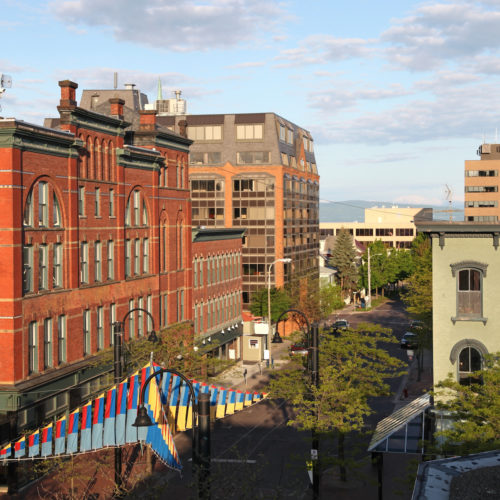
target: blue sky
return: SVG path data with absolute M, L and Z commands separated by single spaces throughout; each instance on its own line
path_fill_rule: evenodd
M 94 0 L 34 1 L 0 0 L 3 49 L 0 59 L 0 71 L 13 76 L 13 87 L 3 95 L 1 115 L 40 124 L 46 116 L 57 116 L 58 80 L 71 79 L 81 88 L 113 88 L 113 72 L 119 72 L 119 85 L 134 83 L 154 100 L 158 76 L 162 79 L 165 98 L 175 89 L 181 89 L 190 113 L 275 112 L 312 132 L 321 180 L 321 199 L 335 201 L 359 199 L 404 203 L 441 204 L 445 202 L 445 183 L 452 188 L 454 201 L 463 201 L 463 168 L 465 159 L 476 159 L 476 149 L 483 140 L 494 143 L 500 123 L 500 0 L 469 1 L 459 0 L 433 2 L 370 0 L 312 0 L 308 2 L 260 0 L 119 0 Z

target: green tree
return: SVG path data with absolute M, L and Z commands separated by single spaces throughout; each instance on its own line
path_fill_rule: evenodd
M 401 296 L 407 307 L 408 312 L 415 317 L 422 320 L 426 325 L 432 325 L 432 251 L 430 238 L 426 235 L 420 233 L 413 242 L 411 251 L 414 270 L 412 274 L 408 279 L 407 288 L 406 292 Z
M 320 451 L 323 463 L 335 463 L 340 466 L 341 479 L 346 480 L 346 467 L 352 463 L 346 456 L 344 443 L 350 432 L 361 432 L 365 425 L 365 418 L 373 412 L 369 404 L 370 397 L 390 394 L 388 379 L 401 374 L 405 364 L 397 358 L 390 356 L 387 351 L 379 346 L 381 342 L 397 342 L 391 331 L 380 326 L 366 323 L 360 325 L 356 331 L 343 331 L 339 337 L 325 336 L 321 341 L 319 374 L 320 383 L 318 388 L 312 385 L 303 365 L 296 362 L 290 368 L 275 373 L 270 385 L 270 398 L 275 399 L 285 399 L 291 402 L 295 409 L 294 415 L 287 424 L 296 426 L 301 430 L 316 431 L 322 439 L 336 437 L 338 446 L 338 459 L 328 455 L 328 449 Z
M 356 251 L 354 247 L 352 235 L 346 230 L 342 229 L 336 236 L 329 264 L 337 269 L 337 276 L 343 296 L 345 297 L 349 295 L 351 290 L 356 288 L 358 280 L 358 270 L 355 262 L 356 256 Z
M 495 354 L 485 357 L 483 369 L 473 374 L 470 380 L 476 382 L 469 385 L 462 385 L 450 374 L 446 380 L 438 384 L 437 398 L 437 408 L 451 412 L 454 426 L 438 434 L 444 439 L 441 452 L 447 455 L 462 455 L 496 449 L 500 448 L 500 351 Z
M 289 309 L 292 302 L 288 292 L 283 288 L 276 288 L 272 287 L 270 291 L 271 299 L 271 310 L 272 322 L 276 322 L 281 313 Z M 268 318 L 268 288 L 262 288 L 252 294 L 250 308 L 253 315 Z
M 287 290 L 291 300 L 290 307 L 295 308 L 300 310 L 308 317 L 310 321 L 317 321 L 321 318 L 320 299 L 320 286 L 319 279 L 306 276 L 293 279 L 287 286 Z
M 320 288 L 319 294 L 320 296 L 320 310 L 321 318 L 326 318 L 336 310 L 344 308 L 344 303 L 342 299 L 342 296 L 340 287 L 334 284 L 329 284 Z
M 395 275 L 395 279 L 399 281 L 403 281 L 407 279 L 414 271 L 414 265 L 411 251 L 404 249 L 395 249 L 391 252 L 390 257 L 394 262 L 394 266 L 396 271 Z

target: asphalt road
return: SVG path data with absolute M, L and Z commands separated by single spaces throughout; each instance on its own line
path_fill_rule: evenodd
M 217 421 L 213 425 L 211 436 L 211 499 L 220 499 L 292 498 L 294 499 L 311 498 L 310 484 L 305 462 L 312 444 L 310 433 L 300 432 L 287 424 L 291 410 L 285 403 L 276 404 L 266 400 L 236 414 Z M 392 329 L 399 341 L 409 324 L 407 315 L 400 302 L 389 302 L 370 312 L 356 312 L 340 314 L 338 318 L 346 318 L 354 328 L 363 322 L 373 322 Z M 190 447 L 191 433 L 184 433 L 176 438 L 176 444 L 185 465 L 185 472 L 182 479 L 174 474 L 168 474 L 168 484 L 154 488 L 172 498 L 196 498 L 196 485 L 191 476 Z M 373 429 L 377 422 L 394 411 L 393 396 L 372 399 L 371 405 L 375 413 L 367 419 L 367 426 Z M 350 436 L 349 446 L 358 449 L 353 454 L 356 459 L 361 461 L 369 458 L 366 450 L 369 440 L 368 436 Z M 406 352 L 400 349 L 399 344 L 384 344 L 391 354 L 405 360 Z M 396 393 L 401 383 L 401 377 L 390 381 L 392 391 Z M 160 496 L 148 496 L 142 489 L 139 498 L 164 498 Z M 329 498 L 330 494 L 322 488 L 322 498 Z M 357 498 L 348 492 L 341 498 Z M 366 498 L 376 498 L 376 486 L 373 486 L 373 495 Z M 334 443 L 322 443 L 322 446 L 334 446 Z M 265 385 L 254 388 L 265 390 Z

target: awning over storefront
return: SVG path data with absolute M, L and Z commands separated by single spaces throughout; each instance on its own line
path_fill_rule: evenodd
M 367 451 L 376 452 L 409 453 L 422 453 L 422 441 L 424 437 L 424 414 L 427 408 L 431 406 L 430 394 L 425 394 L 410 402 L 379 422 L 373 435 Z

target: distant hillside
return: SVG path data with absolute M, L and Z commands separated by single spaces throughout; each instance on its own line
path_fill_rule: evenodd
M 391 208 L 393 204 L 389 202 L 354 200 L 347 200 L 336 202 L 320 202 L 319 207 L 319 212 L 320 222 L 364 222 L 364 209 L 369 208 L 374 206 Z M 453 208 L 459 211 L 453 213 L 453 221 L 460 221 L 464 218 L 462 205 L 460 206 L 454 205 Z M 449 214 L 445 213 L 438 213 L 434 212 L 434 219 L 448 219 Z M 431 206 L 435 211 L 444 210 L 448 207 L 445 206 Z M 404 204 L 398 204 L 399 207 L 419 207 L 422 205 Z

